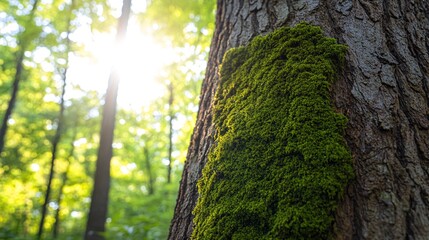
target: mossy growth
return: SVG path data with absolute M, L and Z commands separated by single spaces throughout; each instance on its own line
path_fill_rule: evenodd
M 193 239 L 295 239 L 328 239 L 332 237 L 334 214 L 338 201 L 353 173 L 351 155 L 347 148 L 343 136 L 346 118 L 331 107 L 330 86 L 337 77 L 337 73 L 344 60 L 346 47 L 337 43 L 335 39 L 325 37 L 320 28 L 306 23 L 301 23 L 292 28 L 282 28 L 266 36 L 254 38 L 248 46 L 230 50 L 225 55 L 220 72 L 221 82 L 215 98 L 214 113 L 214 121 L 216 128 L 215 144 L 211 150 L 202 178 L 198 184 L 200 196 L 194 211 L 194 224 Z

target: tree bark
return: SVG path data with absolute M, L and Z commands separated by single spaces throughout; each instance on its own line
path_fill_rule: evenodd
M 280 0 L 226 1 L 218 0 L 216 25 L 201 95 L 201 100 L 196 124 L 187 156 L 174 215 L 170 228 L 169 239 L 189 239 L 193 230 L 192 212 L 198 197 L 196 184 L 206 163 L 209 150 L 213 143 L 212 100 L 219 82 L 218 69 L 224 54 L 229 48 L 245 45 L 255 36 L 268 33 L 281 26 L 292 26 L 301 21 L 306 21 L 322 27 L 326 34 L 349 46 L 346 58 L 346 66 L 341 76 L 332 88 L 332 99 L 337 110 L 347 116 L 349 120 L 345 136 L 354 158 L 355 180 L 349 185 L 336 213 L 335 233 L 336 239 L 426 239 L 429 234 L 429 32 L 429 2 L 421 0 L 373 0 L 345 0 L 341 1 L 327 0 Z

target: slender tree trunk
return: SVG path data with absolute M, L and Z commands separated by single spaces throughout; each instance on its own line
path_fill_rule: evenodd
M 149 152 L 148 147 L 145 146 L 144 149 L 144 155 L 146 167 L 147 172 L 148 176 L 148 193 L 149 195 L 153 195 L 155 190 L 154 189 L 154 181 L 151 164 L 150 156 Z
M 63 197 L 63 191 L 65 186 L 66 186 L 68 178 L 68 174 L 70 167 L 70 160 L 71 156 L 69 156 L 67 164 L 67 168 L 66 168 L 65 172 L 62 173 L 61 178 L 61 184 L 59 188 L 58 199 L 58 207 L 55 212 L 55 218 L 53 228 L 53 238 L 57 240 L 58 236 L 60 225 L 60 218 L 61 208 L 62 210 L 61 204 Z
M 8 129 L 8 122 L 11 116 L 14 109 L 16 103 L 19 90 L 20 83 L 22 79 L 23 66 L 24 54 L 27 49 L 31 39 L 29 39 L 22 37 L 20 44 L 20 48 L 17 55 L 16 64 L 16 70 L 13 81 L 11 93 L 11 97 L 9 101 L 8 106 L 4 115 L 0 129 L 0 157 L 4 149 L 5 141 L 6 134 Z M 28 17 L 28 23 L 32 22 L 34 18 L 35 11 L 36 11 L 39 0 L 34 0 L 33 4 L 32 9 Z M 26 28 L 29 27 L 30 24 L 27 24 Z M 25 35 L 25 33 L 22 34 Z
M 110 185 L 110 163 L 112 155 L 112 148 L 116 111 L 119 76 L 116 68 L 114 65 L 110 76 L 104 104 L 101 130 L 100 135 L 100 142 L 94 180 L 94 184 L 85 235 L 85 240 L 93 240 L 103 239 L 105 238 L 100 234 L 105 232 L 105 224 L 107 216 L 108 201 L 108 197 Z M 126 34 L 129 16 L 131 11 L 131 0 L 123 0 L 122 13 L 119 20 L 116 38 L 116 42 L 117 46 L 120 46 L 124 39 Z
M 27 203 L 24 204 L 24 209 L 22 219 L 23 217 L 22 226 L 22 230 L 21 232 L 24 238 L 27 237 L 28 233 L 29 224 L 28 223 L 29 215 L 30 209 Z
M 58 120 L 58 124 L 56 132 L 53 141 L 53 145 L 51 155 L 51 160 L 50 169 L 48 177 L 47 185 L 44 202 L 42 206 L 41 218 L 38 231 L 37 238 L 37 239 L 41 239 L 43 234 L 44 227 L 44 223 L 46 216 L 48 203 L 49 205 L 53 177 L 55 173 L 55 165 L 57 154 L 58 145 L 60 141 L 62 132 L 63 119 L 64 111 L 64 99 L 65 89 L 66 83 L 64 78 L 63 81 L 64 79 L 61 98 L 60 109 L 60 114 Z
M 37 239 L 41 239 L 43 234 L 44 228 L 44 224 L 47 212 L 47 207 L 49 203 L 50 199 L 52 185 L 52 181 L 55 173 L 55 166 L 57 154 L 58 144 L 60 143 L 64 122 L 65 97 L 67 82 L 68 56 L 70 48 L 70 40 L 69 36 L 70 34 L 71 16 L 71 12 L 73 8 L 73 2 L 72 0 L 70 12 L 67 24 L 66 51 L 65 49 L 67 55 L 66 60 L 65 67 L 62 73 L 62 85 L 60 101 L 60 110 L 59 115 L 57 121 L 57 127 L 52 143 L 51 162 L 44 202 L 42 206 L 41 217 L 38 230 Z
M 268 33 L 281 26 L 291 26 L 301 21 L 306 21 L 322 27 L 326 34 L 349 46 L 346 67 L 341 77 L 332 87 L 332 98 L 337 110 L 347 116 L 349 120 L 346 132 L 346 139 L 353 155 L 356 178 L 347 188 L 345 197 L 339 204 L 335 218 L 336 239 L 426 239 L 429 234 L 429 40 L 429 1 L 383 0 L 346 0 L 342 1 L 326 0 L 284 0 L 226 1 L 218 0 L 216 23 L 206 74 L 202 87 L 200 107 L 185 166 L 174 216 L 171 224 L 169 239 L 189 239 L 193 229 L 192 214 L 198 195 L 196 184 L 206 163 L 209 150 L 213 143 L 212 105 L 213 97 L 219 83 L 218 69 L 225 51 L 230 48 L 245 45 L 255 36 Z
M 59 190 L 58 203 L 58 207 L 55 212 L 53 230 L 53 239 L 57 239 L 60 227 L 60 221 L 61 205 L 60 205 L 62 200 L 63 194 L 63 190 L 66 184 L 68 175 L 67 173 L 69 169 L 69 165 L 68 164 L 66 172 L 63 173 L 61 177 L 61 182 L 62 180 Z
M 16 235 L 18 235 L 22 233 L 25 233 L 25 227 L 27 219 L 27 213 L 26 208 L 27 208 L 26 204 L 25 204 L 22 209 L 21 211 L 21 209 L 16 212 L 15 219 L 16 220 L 13 229 L 13 233 Z
M 61 184 L 58 191 L 58 201 L 57 199 L 58 207 L 55 213 L 55 218 L 53 228 L 53 238 L 57 240 L 58 236 L 60 225 L 60 215 L 62 207 L 61 207 L 64 191 L 63 191 L 65 186 L 66 186 L 68 178 L 68 174 L 70 170 L 71 160 L 72 156 L 73 158 L 75 148 L 74 143 L 77 133 L 77 119 L 75 122 L 74 128 L 74 132 L 70 146 L 70 150 L 68 155 L 67 158 L 67 165 L 66 170 L 62 173 L 61 178 Z
M 169 85 L 169 103 L 168 101 L 169 107 L 169 140 L 168 159 L 169 161 L 168 166 L 167 183 L 171 183 L 172 160 L 173 142 L 173 121 L 174 117 L 173 106 L 173 102 L 174 98 L 173 93 L 173 85 L 171 82 Z

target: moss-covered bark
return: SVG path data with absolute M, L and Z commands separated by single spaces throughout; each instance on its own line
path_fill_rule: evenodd
M 336 206 L 344 188 L 352 176 L 351 156 L 342 137 L 346 118 L 335 112 L 330 102 L 329 87 L 336 77 L 336 73 L 343 60 L 345 47 L 336 43 L 334 39 L 324 37 L 320 28 L 303 23 L 293 28 L 282 28 L 264 37 L 256 37 L 248 46 L 229 50 L 225 56 L 221 70 L 221 84 L 217 92 L 214 107 L 214 120 L 217 132 L 215 139 L 216 143 L 211 152 L 198 187 L 200 196 L 194 211 L 195 228 L 192 237 L 196 239 L 328 239 L 332 229 Z

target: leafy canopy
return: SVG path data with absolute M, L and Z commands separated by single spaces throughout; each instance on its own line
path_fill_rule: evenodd
M 17 102 L 9 123 L 5 147 L 0 159 L 0 207 L 3 211 L 0 217 L 0 239 L 33 239 L 37 231 L 51 162 L 52 140 L 58 126 L 58 116 L 63 74 L 67 72 L 67 86 L 65 115 L 61 140 L 58 147 L 55 171 L 43 238 L 50 239 L 53 231 L 57 230 L 59 239 L 81 239 L 90 200 L 91 186 L 99 140 L 101 93 L 89 90 L 79 84 L 77 71 L 93 76 L 91 71 L 79 69 L 78 60 L 97 62 L 96 55 L 86 37 L 89 33 L 95 42 L 97 35 L 106 35 L 115 30 L 121 1 L 89 0 L 48 0 L 38 1 L 34 13 L 30 14 L 36 0 L 0 1 L 0 103 L 0 121 L 4 114 L 9 100 L 19 54 L 24 53 L 24 62 Z M 157 43 L 172 47 L 178 56 L 174 63 L 159 72 L 158 81 L 174 87 L 174 101 L 170 105 L 168 92 L 140 109 L 119 106 L 115 133 L 114 154 L 112 161 L 112 177 L 106 238 L 112 239 L 166 239 L 175 204 L 181 172 L 198 107 L 198 97 L 214 24 L 214 0 L 185 1 L 158 0 L 145 3 L 134 1 L 135 6 L 148 4 L 143 12 L 134 11 L 134 18 L 144 33 L 157 36 Z M 169 118 L 173 118 L 172 151 L 172 184 L 166 182 L 169 142 Z M 144 71 L 139 76 L 141 81 L 147 77 Z M 70 30 L 70 49 L 68 45 L 68 30 Z

